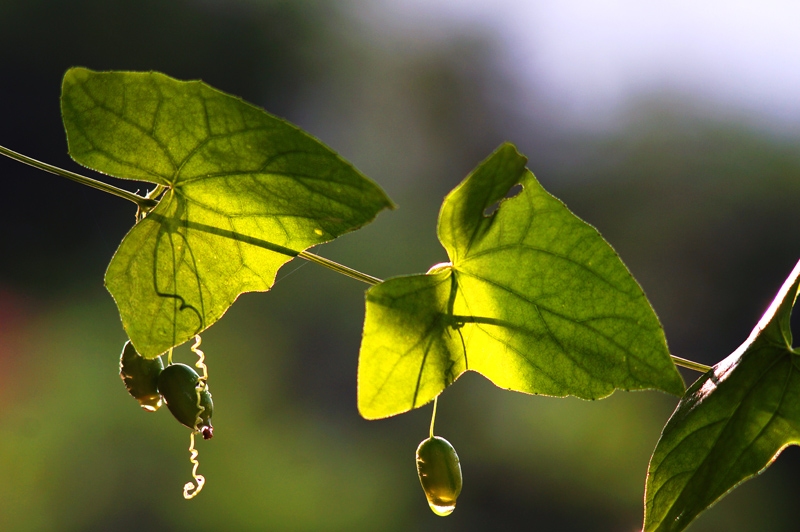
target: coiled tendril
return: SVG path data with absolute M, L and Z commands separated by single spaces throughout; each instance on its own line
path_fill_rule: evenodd
M 192 474 L 195 482 L 189 482 L 185 484 L 183 492 L 184 498 L 188 500 L 194 497 L 203 489 L 205 482 L 204 476 L 198 474 L 199 461 L 197 460 L 198 452 L 195 448 L 195 433 L 202 433 L 204 439 L 208 439 L 212 437 L 213 433 L 210 426 L 203 427 L 202 432 L 199 428 L 201 421 L 201 414 L 205 409 L 201 404 L 201 393 L 205 390 L 208 373 L 207 367 L 204 363 L 204 353 L 199 348 L 201 341 L 200 335 L 196 335 L 194 344 L 191 349 L 199 358 L 195 366 L 203 372 L 199 377 L 199 381 L 195 388 L 197 412 L 194 425 L 194 429 L 190 435 L 190 461 L 193 465 Z

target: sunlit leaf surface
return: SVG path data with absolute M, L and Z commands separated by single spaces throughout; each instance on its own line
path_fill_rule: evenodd
M 545 191 L 525 165 L 527 160 L 509 144 L 502 146 L 447 196 L 440 212 L 438 234 L 453 263 L 422 275 L 393 278 L 367 291 L 366 317 L 359 364 L 358 404 L 362 416 L 372 419 L 397 414 L 427 403 L 466 370 L 478 371 L 500 387 L 523 392 L 556 396 L 573 395 L 588 399 L 602 398 L 617 390 L 660 389 L 680 396 L 684 389 L 682 380 L 671 361 L 662 328 L 641 289 L 609 244 L 591 227 L 571 213 L 565 205 Z M 519 183 L 523 190 L 511 199 L 501 200 Z
M 283 120 L 197 81 L 182 82 L 157 73 L 98 73 L 76 67 L 65 75 L 62 93 L 62 112 L 71 156 L 78 162 L 106 174 L 164 185 L 166 191 L 157 207 L 129 231 L 113 258 L 106 273 L 106 285 L 118 305 L 125 330 L 138 351 L 148 357 L 156 356 L 214 324 L 242 292 L 269 290 L 279 268 L 299 252 L 368 223 L 391 202 L 379 188 L 318 141 Z
M 800 282 L 800 263 L 798 263 L 769 308 L 744 344 L 699 379 L 689 388 L 664 429 L 651 459 L 646 486 L 644 532 L 676 532 L 684 529 L 703 511 L 743 481 L 766 469 L 786 445 L 800 443 L 800 363 L 792 348 L 790 317 Z

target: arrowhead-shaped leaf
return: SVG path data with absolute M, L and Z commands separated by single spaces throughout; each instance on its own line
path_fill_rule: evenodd
M 157 73 L 99 73 L 76 67 L 65 75 L 62 92 L 62 112 L 71 155 L 78 163 L 117 177 L 147 181 L 167 187 L 158 205 L 128 233 L 111 261 L 106 274 L 106 285 L 117 303 L 125 329 L 138 351 L 151 358 L 199 333 L 217 321 L 242 292 L 269 290 L 280 266 L 307 248 L 327 241 L 370 222 L 380 210 L 393 206 L 380 188 L 315 139 L 295 127 L 255 107 L 197 81 L 182 82 Z
M 688 390 L 665 427 L 651 459 L 646 485 L 644 531 L 649 532 L 677 532 L 686 528 L 697 516 L 740 483 L 766 469 L 786 445 L 800 443 L 800 362 L 792 347 L 790 317 L 800 282 L 800 266 L 799 262 L 760 321 L 744 344 L 695 382 Z
M 509 144 L 502 146 L 448 195 L 441 209 L 438 232 L 453 264 L 435 268 L 428 274 L 389 279 L 367 291 L 366 316 L 359 363 L 358 402 L 361 415 L 370 419 L 398 414 L 429 402 L 466 370 L 478 371 L 500 387 L 528 393 L 599 399 L 618 389 L 633 390 L 653 388 L 681 395 L 684 389 L 682 380 L 672 362 L 660 324 L 641 289 L 609 244 L 591 227 L 572 214 L 565 205 L 545 191 L 525 165 L 527 160 Z M 523 190 L 511 199 L 502 200 L 517 183 Z

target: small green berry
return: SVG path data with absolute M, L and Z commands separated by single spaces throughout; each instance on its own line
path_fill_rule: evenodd
M 420 481 L 432 511 L 438 515 L 443 516 L 449 515 L 455 508 L 456 500 L 462 490 L 462 474 L 459 459 L 453 446 L 446 440 L 437 436 L 421 441 L 416 453 L 416 459 L 417 469 Z
M 204 439 L 210 439 L 213 435 L 213 428 L 210 422 L 213 411 L 213 402 L 207 385 L 192 368 L 184 364 L 171 364 L 162 371 L 158 378 L 158 389 L 165 401 L 170 411 L 179 422 L 188 427 L 202 432 Z
M 139 402 L 141 407 L 148 411 L 156 411 L 163 403 L 162 397 L 158 390 L 157 384 L 158 378 L 164 367 L 160 358 L 146 359 L 136 351 L 132 343 L 128 341 L 124 346 L 120 360 L 120 375 L 128 392 Z

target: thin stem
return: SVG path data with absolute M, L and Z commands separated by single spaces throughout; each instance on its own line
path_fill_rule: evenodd
M 434 425 L 436 414 L 438 400 L 438 396 L 437 395 L 434 399 L 432 415 L 430 427 L 430 438 L 434 438 Z
M 670 355 L 672 359 L 674 364 L 696 371 L 703 373 L 705 373 L 712 369 L 712 367 L 708 366 L 686 359 L 672 355 Z
M 334 271 L 371 285 L 376 285 L 384 281 L 380 279 L 363 273 L 325 258 L 319 256 L 302 250 L 297 256 L 304 259 L 318 264 L 328 268 Z
M 142 197 L 133 193 L 103 182 L 63 169 L 45 163 L 16 152 L 2 146 L 0 146 L 0 153 L 8 157 L 41 170 L 58 175 L 117 196 L 128 200 L 136 204 L 141 210 L 146 211 L 151 209 L 156 206 L 158 202 L 152 199 Z
M 338 273 L 342 274 L 371 285 L 375 285 L 383 282 L 381 279 L 358 271 L 325 258 L 308 252 L 302 251 L 296 256 L 326 267 Z M 712 369 L 711 367 L 686 359 L 672 355 L 670 355 L 674 364 L 699 372 L 704 373 Z M 431 438 L 433 435 L 433 418 L 431 424 Z M 435 398 L 433 414 L 435 418 L 436 402 Z
M 37 160 L 4 147 L 0 145 L 0 154 L 41 170 L 58 175 L 77 182 L 103 191 L 130 201 L 136 204 L 141 211 L 148 211 L 156 206 L 158 202 L 155 198 L 166 189 L 163 185 L 159 185 L 145 197 L 114 186 Z M 337 272 L 370 285 L 376 285 L 384 281 L 378 278 L 358 271 L 320 256 L 302 250 L 297 256 L 306 260 L 313 262 Z M 677 365 L 703 373 L 709 371 L 711 367 L 672 355 L 670 355 L 673 361 Z M 434 399 L 434 406 L 431 424 L 431 437 L 433 437 L 433 426 L 436 410 L 437 399 Z
M 145 198 L 133 193 L 114 186 L 34 159 L 4 147 L 0 145 L 0 153 L 10 158 L 44 171 L 58 175 L 134 202 L 142 211 L 148 211 L 159 203 L 155 198 L 165 190 L 164 185 L 157 185 Z M 371 285 L 380 284 L 382 280 L 311 253 L 303 251 L 299 253 L 298 257 L 321 265 L 335 271 Z

